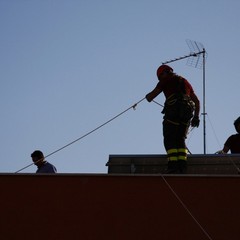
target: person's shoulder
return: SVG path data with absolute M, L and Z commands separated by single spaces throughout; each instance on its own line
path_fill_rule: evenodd
M 231 135 L 234 139 L 235 138 L 240 139 L 240 134 L 238 133 Z
M 233 134 L 229 135 L 229 137 L 240 137 L 240 134 L 238 133 Z
M 186 78 L 182 77 L 181 78 L 186 85 L 190 88 L 193 89 L 191 84 Z
M 175 73 L 173 73 L 172 76 L 172 78 L 185 79 L 184 77 Z
M 51 168 L 55 170 L 56 172 L 56 168 L 52 163 L 46 162 L 48 168 Z
M 180 78 L 181 79 L 185 82 L 191 85 L 190 83 L 185 77 L 179 76 Z
M 236 140 L 240 140 L 240 134 L 236 133 L 238 134 L 233 134 L 228 137 L 226 141 L 228 142 L 231 141 Z
M 51 164 L 51 163 L 46 161 L 45 166 L 53 166 L 53 164 Z
M 180 75 L 174 74 L 172 77 L 172 78 L 182 82 L 187 82 L 185 83 L 190 84 L 188 80 L 184 77 Z
M 46 161 L 42 168 L 41 167 L 41 172 L 52 173 L 56 173 L 57 171 L 56 167 L 52 164 Z

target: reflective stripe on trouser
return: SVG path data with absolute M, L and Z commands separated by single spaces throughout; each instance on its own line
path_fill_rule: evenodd
M 171 161 L 175 161 L 182 160 L 186 161 L 187 159 L 187 149 L 185 148 L 179 148 L 177 149 L 171 149 L 167 150 L 168 160 Z

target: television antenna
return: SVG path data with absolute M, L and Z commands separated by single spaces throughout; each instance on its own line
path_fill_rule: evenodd
M 202 111 L 203 118 L 203 151 L 205 155 L 206 153 L 206 105 L 205 98 L 206 94 L 205 87 L 205 71 L 206 55 L 207 55 L 206 51 L 204 47 L 201 43 L 187 39 L 186 41 L 188 46 L 190 50 L 190 54 L 188 55 L 183 56 L 163 62 L 162 64 L 166 64 L 181 60 L 187 58 L 188 58 L 187 63 L 187 65 L 197 68 L 201 69 L 202 67 L 203 71 L 203 113 Z

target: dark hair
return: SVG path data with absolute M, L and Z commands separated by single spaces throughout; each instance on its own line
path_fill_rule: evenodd
M 238 117 L 234 122 L 234 126 L 237 132 L 240 133 L 239 125 L 240 123 L 240 117 Z
M 36 157 L 40 159 L 40 158 L 44 158 L 44 154 L 39 150 L 35 150 L 31 155 L 31 157 Z

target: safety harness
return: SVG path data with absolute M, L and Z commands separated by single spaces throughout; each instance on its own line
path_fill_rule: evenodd
M 166 99 L 162 113 L 165 114 L 164 119 L 174 124 L 189 124 L 190 121 L 193 116 L 194 108 L 195 110 L 195 105 L 194 103 L 191 99 L 186 93 L 186 89 L 183 78 L 179 77 L 181 76 L 176 76 L 177 80 L 177 84 L 178 84 L 176 93 L 175 93 L 171 95 Z

